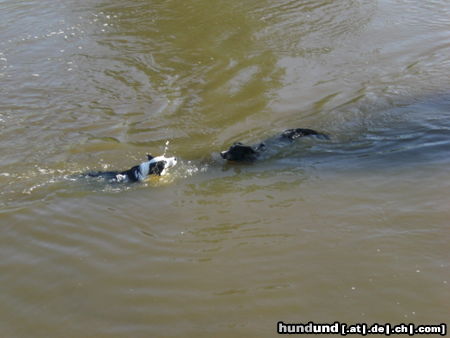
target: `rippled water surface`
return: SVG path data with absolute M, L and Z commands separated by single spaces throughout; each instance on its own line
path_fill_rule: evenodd
M 229 337 L 276 336 L 276 322 L 315 322 L 440 324 L 450 319 L 450 171 L 450 3 L 446 1 L 348 0 L 150 1 L 0 0 L 0 299 L 1 337 L 162 337 Z M 217 154 L 237 140 L 253 144 L 294 126 L 312 128 L 330 134 L 331 140 L 301 139 L 268 159 L 251 165 L 224 164 Z M 167 175 L 133 185 L 109 184 L 80 178 L 78 174 L 91 170 L 124 170 L 143 161 L 147 153 L 179 157 L 179 165 Z

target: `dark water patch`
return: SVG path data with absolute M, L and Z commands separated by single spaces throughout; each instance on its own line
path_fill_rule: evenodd
M 367 116 L 362 120 L 355 116 L 355 122 L 349 121 L 334 130 L 326 131 L 331 137 L 330 141 L 304 137 L 291 144 L 280 143 L 273 145 L 268 157 L 275 161 L 306 166 L 319 164 L 325 167 L 347 167 L 350 171 L 352 167 L 383 168 L 388 171 L 391 166 L 397 166 L 419 164 L 440 164 L 449 162 L 450 142 L 450 102 L 447 95 L 407 105 L 402 105 L 377 112 L 368 114 L 374 118 L 367 121 Z M 243 141 L 251 144 L 256 141 L 247 140 L 243 134 Z

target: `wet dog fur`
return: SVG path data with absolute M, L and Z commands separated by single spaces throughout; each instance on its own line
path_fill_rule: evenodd
M 314 136 L 323 139 L 329 139 L 329 136 L 311 129 L 299 128 L 294 129 L 288 129 L 284 131 L 278 136 L 267 141 L 256 145 L 251 146 L 238 142 L 234 143 L 229 149 L 220 153 L 221 157 L 227 161 L 240 162 L 252 162 L 258 159 L 263 152 L 267 149 L 269 145 L 275 141 L 286 142 L 292 142 L 298 138 L 308 136 Z
M 116 182 L 139 182 L 144 180 L 150 175 L 156 175 L 160 176 L 164 174 L 166 170 L 176 165 L 177 160 L 174 156 L 169 158 L 162 156 L 154 157 L 148 154 L 147 157 L 148 161 L 144 162 L 129 169 L 124 171 L 106 171 L 90 172 L 85 175 L 89 177 L 101 178 L 109 181 Z

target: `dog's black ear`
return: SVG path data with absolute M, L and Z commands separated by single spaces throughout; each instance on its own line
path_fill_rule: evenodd
M 161 175 L 164 170 L 167 163 L 166 161 L 161 161 L 157 163 L 155 170 L 155 174 L 161 176 Z
M 154 157 L 152 155 L 148 154 L 147 153 L 147 157 L 148 161 L 151 161 Z

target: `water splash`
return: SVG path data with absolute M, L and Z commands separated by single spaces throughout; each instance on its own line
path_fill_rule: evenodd
M 170 141 L 168 139 L 165 144 L 164 150 L 163 152 L 163 156 L 165 157 L 168 150 L 169 145 Z

